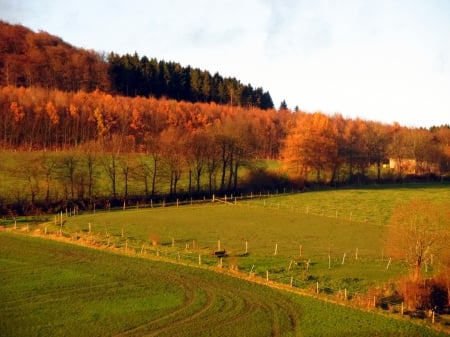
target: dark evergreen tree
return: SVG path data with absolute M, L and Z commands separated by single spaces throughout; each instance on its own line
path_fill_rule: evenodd
M 165 97 L 178 100 L 184 100 L 192 102 L 215 102 L 219 104 L 228 104 L 236 106 L 252 106 L 265 109 L 273 108 L 273 103 L 269 93 L 260 88 L 254 89 L 250 84 L 244 85 L 235 78 L 224 78 L 217 73 L 212 76 L 209 72 L 188 66 L 184 67 L 174 62 L 158 61 L 154 59 L 150 60 L 145 56 L 140 59 L 137 53 L 132 55 L 128 54 L 121 56 L 112 52 L 108 57 L 109 75 L 113 92 L 128 96 L 146 96 Z
M 285 100 L 282 100 L 280 104 L 279 110 L 288 110 L 288 108 L 287 104 Z

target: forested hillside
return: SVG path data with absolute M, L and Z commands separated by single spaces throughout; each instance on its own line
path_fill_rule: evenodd
M 72 201 L 92 208 L 98 199 L 109 200 L 149 199 L 154 197 L 201 196 L 208 194 L 247 191 L 259 192 L 319 184 L 333 185 L 418 179 L 443 179 L 450 174 L 450 127 L 446 125 L 427 129 L 385 124 L 366 120 L 345 118 L 340 114 L 331 115 L 290 110 L 285 106 L 275 111 L 268 92 L 241 85 L 236 79 L 223 79 L 218 74 L 211 76 L 208 72 L 135 55 L 122 56 L 112 53 L 108 56 L 72 47 L 60 39 L 43 32 L 35 33 L 23 27 L 0 23 L 0 146 L 3 159 L 0 163 L 0 213 L 15 207 L 17 213 L 29 213 L 61 207 Z M 279 163 L 277 171 L 267 171 L 260 163 L 269 159 Z M 18 151 L 22 153 L 19 157 L 10 155 Z
M 122 56 L 113 52 L 106 54 L 74 47 L 57 37 L 41 31 L 36 33 L 20 25 L 12 25 L 0 21 L 0 86 L 8 85 L 30 87 L 35 86 L 66 91 L 92 91 L 96 89 L 113 94 L 128 96 L 163 97 L 194 102 L 213 102 L 237 106 L 258 107 L 263 109 L 274 108 L 270 93 L 260 88 L 253 88 L 250 84 L 244 85 L 235 78 L 224 78 L 217 73 L 212 75 L 206 70 L 182 66 L 178 63 L 142 57 L 127 54 Z

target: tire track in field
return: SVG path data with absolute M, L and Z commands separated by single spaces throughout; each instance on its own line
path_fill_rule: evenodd
M 114 335 L 115 337 L 138 336 L 153 336 L 158 334 L 171 326 L 178 326 L 191 319 L 197 317 L 206 311 L 214 302 L 215 293 L 200 291 L 197 290 L 204 290 L 201 288 L 196 288 L 188 283 L 170 277 L 170 281 L 183 288 L 186 299 L 182 306 L 162 316 L 139 325 L 121 333 Z M 196 302 L 202 300 L 201 295 L 205 294 L 205 305 L 196 310 Z
M 168 336 L 173 337 L 191 335 L 198 335 L 203 332 L 207 332 L 207 335 L 211 335 L 211 331 L 213 328 L 216 332 L 222 327 L 233 322 L 235 322 L 237 317 L 242 317 L 244 320 L 250 313 L 251 304 L 242 297 L 240 296 L 236 296 L 236 289 L 233 291 L 221 288 L 211 287 L 202 287 L 204 288 L 208 288 L 207 291 L 215 294 L 215 302 L 210 305 L 202 314 L 196 317 L 190 317 L 180 326 L 169 326 L 157 336 Z
M 271 327 L 271 336 L 281 336 L 286 333 L 292 334 L 293 333 L 297 333 L 298 323 L 301 314 L 294 308 L 292 304 L 285 300 L 280 300 L 280 298 L 271 295 L 268 297 L 262 297 L 247 291 L 244 295 L 247 301 L 251 303 L 253 308 L 253 312 L 260 310 L 264 311 L 269 318 Z M 248 318 L 240 315 L 239 315 L 233 323 L 234 325 L 238 321 L 246 320 Z M 252 312 L 249 312 L 249 316 Z
M 298 325 L 300 314 L 289 300 L 268 292 L 268 297 L 261 295 L 261 291 L 254 292 L 246 286 L 243 290 L 236 288 L 234 283 L 222 282 L 220 278 L 209 281 L 197 275 L 183 274 L 182 278 L 177 276 L 163 275 L 165 281 L 180 287 L 184 291 L 185 300 L 180 306 L 158 317 L 126 330 L 116 335 L 117 337 L 136 336 L 165 336 L 176 337 L 197 335 L 202 336 L 227 335 L 226 331 L 234 331 L 238 328 L 246 327 L 247 320 L 257 324 L 261 317 L 268 318 L 263 327 L 259 328 L 261 335 L 250 329 L 247 335 L 252 334 L 257 337 L 268 335 L 274 336 L 293 335 L 298 335 Z M 89 290 L 101 289 L 110 284 L 112 289 L 118 284 L 122 284 L 118 279 L 113 282 L 73 289 L 69 288 L 62 292 L 69 298 L 71 292 L 83 293 L 86 289 L 85 297 L 93 293 Z M 50 265 L 60 266 L 62 262 L 70 264 L 90 261 L 71 255 L 67 260 L 61 255 L 55 257 Z M 143 288 L 147 288 L 145 281 L 141 282 L 139 278 L 129 283 L 132 288 L 137 285 Z M 150 271 L 147 277 L 163 277 L 156 271 Z M 46 301 L 45 294 L 41 293 L 33 299 Z M 49 264 L 47 264 L 41 268 L 49 268 Z M 21 269 L 22 266 L 9 269 Z M 244 278 L 235 275 L 234 278 Z
M 269 329 L 265 331 L 266 335 L 277 336 L 298 334 L 298 322 L 301 315 L 287 299 L 281 300 L 276 296 L 272 295 L 265 297 L 258 293 L 253 293 L 250 289 L 240 290 L 217 280 L 211 284 L 207 282 L 199 282 L 199 279 L 189 279 L 172 281 L 183 287 L 187 299 L 181 307 L 158 318 L 149 321 L 116 335 L 116 337 L 135 336 L 162 336 L 178 337 L 195 335 L 200 336 L 209 336 L 238 327 L 243 327 L 248 320 L 252 318 L 256 319 L 261 315 L 267 317 Z

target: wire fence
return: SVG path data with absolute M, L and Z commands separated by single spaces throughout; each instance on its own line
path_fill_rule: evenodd
M 174 240 L 162 244 L 155 242 L 133 240 L 121 234 L 96 233 L 89 231 L 68 232 L 62 226 L 57 231 L 54 226 L 50 227 L 38 227 L 34 229 L 28 225 L 21 227 L 10 228 L 13 230 L 63 241 L 74 244 L 112 251 L 118 253 L 153 260 L 158 260 L 182 265 L 227 273 L 235 277 L 304 295 L 318 298 L 327 301 L 365 310 L 388 310 L 392 313 L 403 315 L 408 311 L 405 305 L 397 300 L 390 300 L 377 295 L 372 295 L 362 292 L 354 291 L 350 288 L 335 288 L 325 283 L 311 279 L 305 279 L 302 273 L 294 273 L 288 274 L 268 268 L 264 270 L 254 265 L 250 267 L 239 265 L 238 261 L 231 256 L 215 254 L 217 250 L 201 248 L 195 240 L 189 241 Z
M 46 226 L 18 226 L 16 222 L 9 227 L 13 230 L 30 233 L 55 239 L 68 241 L 75 244 L 103 249 L 143 258 L 154 259 L 188 266 L 229 273 L 236 277 L 305 295 L 319 298 L 328 301 L 366 310 L 388 310 L 393 313 L 403 315 L 408 311 L 403 302 L 387 299 L 379 295 L 373 295 L 347 288 L 336 288 L 329 284 L 305 277 L 304 271 L 308 266 L 297 266 L 297 273 L 291 272 L 291 264 L 287 271 L 282 272 L 268 268 L 264 269 L 258 266 L 244 266 L 231 256 L 215 254 L 217 249 L 203 248 L 194 240 L 159 239 L 152 242 L 147 240 L 131 239 L 122 233 L 94 232 L 90 228 L 73 232 L 67 231 L 63 225 L 65 219 L 79 213 L 79 209 L 73 208 L 60 213 L 55 216 L 53 225 Z M 269 199 L 274 196 L 270 194 L 250 194 L 235 196 L 231 195 L 218 197 L 214 195 L 210 198 L 176 200 L 167 204 L 164 200 L 157 203 L 150 202 L 131 205 L 124 203 L 123 207 L 91 211 L 111 211 L 147 208 L 154 208 L 207 205 L 218 203 L 251 207 L 261 207 L 317 216 L 332 217 L 339 217 L 338 211 L 333 215 L 318 211 L 306 206 L 302 208 Z M 349 221 L 368 221 L 354 217 Z M 434 322 L 434 314 L 426 313 Z M 242 202 L 246 201 L 254 201 L 248 204 Z

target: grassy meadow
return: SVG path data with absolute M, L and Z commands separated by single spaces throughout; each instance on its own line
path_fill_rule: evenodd
M 122 210 L 87 212 L 72 216 L 61 214 L 44 218 L 25 218 L 1 220 L 4 229 L 0 234 L 0 332 L 0 336 L 191 336 L 356 336 L 433 336 L 446 335 L 411 322 L 406 316 L 400 320 L 384 317 L 371 307 L 371 313 L 321 301 L 326 300 L 369 308 L 372 302 L 370 289 L 389 287 L 392 281 L 409 274 L 405 261 L 390 261 L 384 250 L 390 215 L 398 204 L 411 199 L 444 201 L 450 198 L 450 186 L 443 184 L 334 190 L 255 197 L 250 199 L 216 197 L 216 202 L 168 207 L 135 207 Z M 292 293 L 265 287 L 266 281 L 296 290 Z M 25 233 L 55 238 L 64 238 L 65 242 L 58 242 L 31 237 Z M 437 262 L 427 270 L 424 277 L 440 271 Z M 212 252 L 226 249 L 227 256 L 218 259 Z M 79 245 L 92 246 L 99 249 L 84 248 Z M 301 297 L 298 292 L 310 295 Z
M 63 227 L 48 224 L 47 230 L 55 232 L 62 231 L 67 236 L 94 241 L 101 245 L 113 248 L 126 249 L 137 254 L 159 255 L 196 265 L 218 265 L 218 259 L 212 256 L 212 251 L 225 249 L 228 256 L 222 260 L 223 265 L 235 268 L 242 272 L 269 278 L 281 283 L 293 282 L 295 286 L 302 288 L 320 287 L 330 293 L 337 293 L 344 288 L 353 293 L 365 293 L 370 287 L 380 286 L 409 272 L 403 261 L 389 261 L 389 257 L 384 252 L 389 217 L 395 205 L 408 199 L 449 200 L 450 190 L 446 185 L 425 186 L 421 185 L 394 189 L 378 188 L 314 192 L 241 200 L 228 197 L 229 203 L 219 202 L 179 207 L 135 208 L 124 211 L 104 211 L 65 218 Z M 439 271 L 437 264 L 427 272 Z
M 407 336 L 445 336 L 446 334 L 403 320 L 399 320 L 277 290 L 207 270 L 123 255 L 20 234 L 14 234 L 1 231 L 0 239 L 0 335 L 9 337 L 22 336 L 190 336 Z

